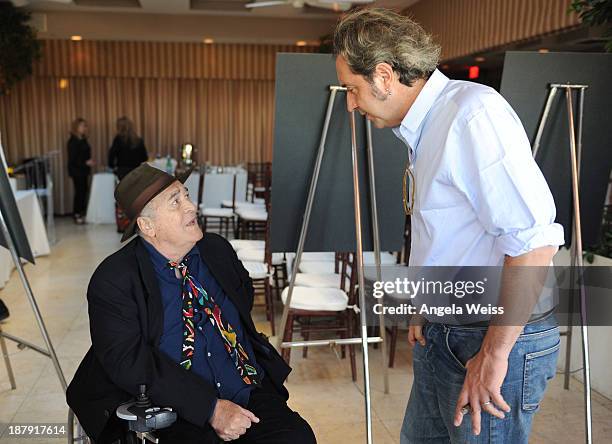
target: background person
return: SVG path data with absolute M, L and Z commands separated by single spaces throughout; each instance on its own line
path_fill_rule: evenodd
M 117 120 L 117 133 L 109 150 L 108 157 L 108 166 L 113 170 L 120 180 L 142 163 L 148 161 L 148 154 L 142 138 L 138 136 L 134 130 L 133 122 L 128 118 L 124 116 Z
M 148 154 L 143 141 L 135 132 L 133 122 L 128 118 L 124 116 L 117 119 L 117 133 L 109 150 L 108 157 L 108 166 L 117 176 L 121 181 L 127 174 L 140 165 L 148 160 Z M 130 222 L 123 209 L 119 204 L 115 205 L 117 231 L 123 233 Z
M 72 122 L 71 127 L 71 134 L 67 143 L 68 157 L 68 174 L 72 179 L 74 187 L 73 212 L 74 221 L 78 224 L 83 224 L 87 205 L 87 198 L 89 179 L 94 162 L 91 158 L 91 148 L 87 140 L 88 130 L 87 120 L 79 117 Z

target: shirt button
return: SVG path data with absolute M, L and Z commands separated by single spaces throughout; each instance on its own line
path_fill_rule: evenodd
M 203 330 L 202 326 L 200 326 L 198 327 L 201 332 Z
M 207 356 L 210 357 L 211 357 L 211 353 L 209 352 L 207 352 Z
M 221 387 L 221 383 L 218 383 L 216 384 L 218 388 Z

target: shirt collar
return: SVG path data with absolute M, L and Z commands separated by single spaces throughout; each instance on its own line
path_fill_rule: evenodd
M 163 272 L 170 269 L 168 266 L 169 260 L 164 256 L 150 243 L 143 238 L 141 238 L 145 247 L 149 253 L 150 257 L 156 272 Z M 199 256 L 199 249 L 195 245 L 187 254 L 185 257 L 188 261 L 195 256 Z
M 394 133 L 401 138 L 414 150 L 416 150 L 421 133 L 424 120 L 431 108 L 446 86 L 449 80 L 443 73 L 436 69 L 432 74 L 418 95 L 415 101 L 402 121 L 399 127 L 393 128 Z

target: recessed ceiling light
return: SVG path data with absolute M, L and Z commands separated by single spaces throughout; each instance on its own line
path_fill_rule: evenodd
M 307 42 L 303 40 L 301 40 L 296 42 L 296 46 L 306 46 L 307 44 Z
M 481 56 L 477 56 L 479 57 L 475 57 L 475 61 L 478 62 L 484 62 L 485 60 L 485 58 Z
M 205 44 L 212 44 L 214 43 L 214 39 L 210 38 L 204 38 L 203 41 Z
M 82 36 L 78 35 L 73 35 L 69 38 L 73 41 L 81 41 L 83 39 Z
M 542 48 L 537 51 L 540 53 L 548 53 L 549 51 L 549 49 L 543 48 Z

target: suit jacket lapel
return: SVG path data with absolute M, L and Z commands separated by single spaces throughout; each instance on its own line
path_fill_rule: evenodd
M 228 258 L 223 258 L 216 252 L 204 247 L 204 241 L 198 241 L 198 248 L 202 259 L 208 267 L 210 271 L 226 294 L 230 299 L 239 312 L 243 321 L 243 324 L 254 331 L 254 325 L 252 325 L 252 320 L 247 308 L 238 291 L 241 283 L 232 281 L 231 274 L 225 271 L 233 266 Z
M 142 242 L 141 238 L 137 238 L 135 247 L 141 278 L 145 288 L 145 292 L 148 296 L 147 301 L 148 312 L 149 332 L 154 341 L 154 345 L 158 344 L 161 338 L 163 331 L 163 308 L 161 296 L 157 278 L 150 259 L 149 254 Z

